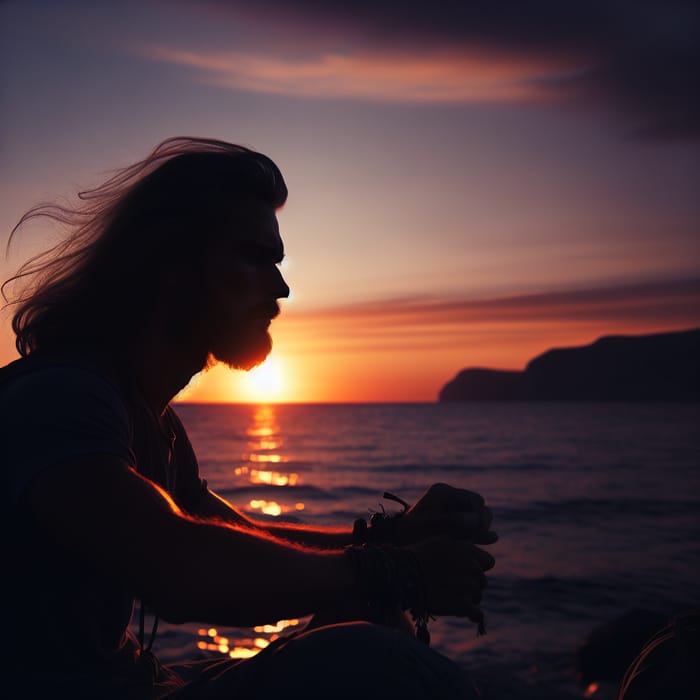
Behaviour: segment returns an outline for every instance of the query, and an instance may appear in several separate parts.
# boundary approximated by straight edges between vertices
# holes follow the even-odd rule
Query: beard
[[[261,305],[252,309],[247,317],[235,323],[214,324],[215,331],[210,335],[209,352],[210,358],[222,363],[232,369],[249,370],[261,364],[271,352],[272,346],[272,339],[267,329],[270,321],[279,314],[279,307],[275,302]]]
[[[219,333],[210,345],[210,358],[227,366],[232,369],[243,370],[249,370],[261,364],[271,352],[272,346],[272,340],[270,334],[259,327],[249,326],[242,328],[235,329],[230,333]]]

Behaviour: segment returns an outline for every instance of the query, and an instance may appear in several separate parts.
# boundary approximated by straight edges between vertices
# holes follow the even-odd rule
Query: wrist
[[[366,603],[371,619],[378,621],[387,618],[388,614],[395,610],[407,611],[412,615],[418,638],[429,645],[429,635],[427,631],[427,621],[429,617],[428,604],[423,578],[418,559],[413,550],[386,545],[364,545],[360,546],[349,546],[345,550],[352,569],[355,596]]]
[[[402,520],[409,508],[408,504],[398,497],[388,492],[384,492],[384,498],[396,501],[403,506],[403,510],[396,512],[387,512],[382,505],[382,512],[374,512],[371,516],[369,522],[362,518],[354,520],[352,534],[354,544],[401,544],[400,529]]]

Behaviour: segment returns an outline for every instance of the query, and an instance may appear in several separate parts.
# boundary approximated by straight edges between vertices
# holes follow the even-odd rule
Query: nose
[[[275,268],[277,276],[276,284],[275,299],[288,298],[290,294],[290,289],[283,276],[281,272],[278,268]]]

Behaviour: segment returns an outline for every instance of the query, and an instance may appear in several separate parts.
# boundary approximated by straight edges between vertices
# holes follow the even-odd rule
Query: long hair
[[[7,250],[20,227],[32,219],[46,218],[67,226],[68,234],[60,243],[27,261],[1,288],[6,301],[17,306],[11,322],[20,356],[72,346],[128,342],[130,332],[141,327],[158,290],[161,273],[171,265],[194,266],[214,238],[233,234],[225,228],[237,201],[257,200],[277,209],[287,200],[287,188],[278,167],[266,156],[239,145],[211,139],[176,137],[163,141],[144,160],[118,171],[98,188],[78,193],[78,205],[39,204],[25,213],[10,234]],[[10,300],[6,292],[9,285],[20,283],[21,292]]]
[[[645,644],[624,675],[618,689],[617,700],[655,700],[659,698],[672,698],[676,700],[696,700],[700,695],[700,608],[689,608],[676,613],[666,625],[655,633]]]

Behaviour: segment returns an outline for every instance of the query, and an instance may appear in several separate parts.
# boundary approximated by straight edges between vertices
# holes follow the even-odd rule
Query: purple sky
[[[347,348],[357,336],[341,321],[373,309],[421,308],[398,367],[410,366],[410,348],[425,340],[427,308],[494,309],[493,325],[508,323],[495,310],[518,308],[518,333],[489,335],[509,347],[490,350],[499,362],[521,367],[536,344],[543,305],[549,299],[560,326],[552,325],[541,343],[594,340],[598,332],[609,332],[613,315],[627,331],[700,325],[700,209],[699,8],[692,2],[495,2],[486,4],[402,2],[100,2],[0,1],[0,69],[2,109],[0,140],[0,223],[7,234],[25,209],[44,198],[69,197],[79,188],[98,184],[110,170],[140,158],[165,137],[190,134],[226,139],[261,150],[279,162],[290,188],[290,201],[279,216],[289,256],[285,272],[294,292],[279,321],[281,351],[299,371],[313,362],[314,346],[292,340],[293,323],[335,318],[318,332],[318,346]],[[489,343],[474,338],[477,320],[467,312],[442,329],[431,382],[469,364],[489,362]],[[2,267],[3,277],[56,234],[32,227],[19,237]],[[562,303],[578,294],[598,299],[584,326],[576,326],[580,307]],[[372,351],[365,346],[352,359],[370,387]],[[686,294],[668,316],[669,288]],[[13,356],[5,317],[2,359]],[[430,398],[423,387],[409,398]],[[521,342],[529,321],[533,336]],[[623,309],[620,297],[637,300]]]

